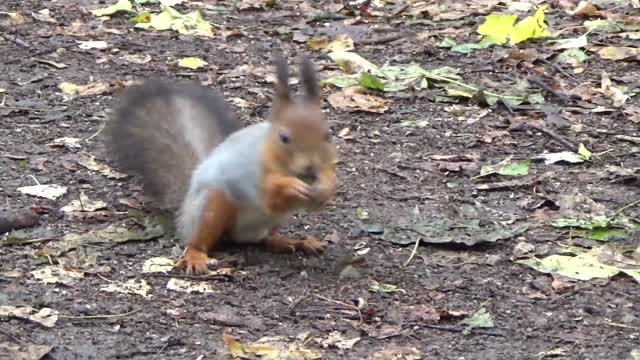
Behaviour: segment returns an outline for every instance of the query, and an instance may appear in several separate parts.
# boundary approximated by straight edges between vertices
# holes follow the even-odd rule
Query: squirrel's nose
[[[312,165],[307,165],[309,166],[305,167],[300,177],[301,178],[305,179],[307,182],[312,183],[316,181],[318,176],[317,173],[316,167]]]

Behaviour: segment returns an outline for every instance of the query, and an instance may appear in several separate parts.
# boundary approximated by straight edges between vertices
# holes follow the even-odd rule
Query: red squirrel
[[[335,196],[337,182],[336,175],[337,149],[332,140],[329,124],[321,108],[322,101],[315,71],[310,60],[304,56],[300,69],[300,80],[304,95],[294,98],[289,87],[289,69],[282,55],[278,54],[274,57],[277,79],[274,102],[268,120],[244,128],[232,117],[222,96],[198,84],[152,80],[128,87],[120,97],[121,102],[105,128],[107,148],[114,161],[122,170],[140,175],[144,189],[163,207],[176,210],[177,235],[186,243],[186,251],[176,266],[189,274],[206,274],[209,254],[222,240],[240,244],[262,244],[272,252],[300,251],[310,255],[324,250],[326,243],[315,239],[295,240],[281,235],[277,229],[287,217],[301,209],[319,211]]]

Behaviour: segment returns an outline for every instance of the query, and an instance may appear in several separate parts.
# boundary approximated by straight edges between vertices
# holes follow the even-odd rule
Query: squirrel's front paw
[[[301,201],[308,201],[312,194],[312,189],[308,184],[301,180],[296,178],[292,178],[291,182],[285,191],[287,196],[296,200]]]
[[[208,255],[204,252],[190,248],[188,248],[183,258],[178,261],[176,268],[183,270],[186,274],[191,275],[205,275],[208,271]]]

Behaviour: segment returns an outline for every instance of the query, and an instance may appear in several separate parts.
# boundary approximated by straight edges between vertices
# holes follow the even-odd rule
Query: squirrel
[[[141,178],[143,188],[161,207],[175,211],[176,233],[185,243],[185,251],[176,264],[176,268],[194,275],[206,273],[210,253],[223,241],[239,244],[261,244],[268,250],[279,252],[300,252],[314,254],[325,250],[326,242],[311,238],[298,240],[283,236],[278,230],[284,220],[298,210],[318,211],[334,198],[337,185],[336,171],[337,149],[332,140],[329,123],[321,109],[322,101],[315,70],[309,58],[304,55],[300,68],[300,81],[304,94],[296,98],[290,93],[288,64],[279,52],[273,58],[276,71],[275,95],[268,119],[245,127],[233,118],[222,95],[197,83],[148,80],[125,89],[104,130],[106,136],[105,147],[116,166]]]

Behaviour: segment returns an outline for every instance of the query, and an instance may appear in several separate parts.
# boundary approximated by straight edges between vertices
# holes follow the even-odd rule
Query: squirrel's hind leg
[[[188,274],[203,274],[207,273],[208,253],[220,242],[221,238],[227,229],[231,228],[235,222],[236,210],[234,205],[223,191],[217,190],[210,190],[207,195],[206,202],[202,209],[200,217],[196,223],[189,239],[187,239],[187,247],[184,257],[177,262],[176,268],[184,270]]]
[[[327,244],[326,242],[311,237],[303,240],[292,239],[278,233],[275,228],[272,232],[263,242],[266,249],[273,252],[288,252],[290,253],[301,252],[308,255],[313,255],[321,253],[326,248]]]

